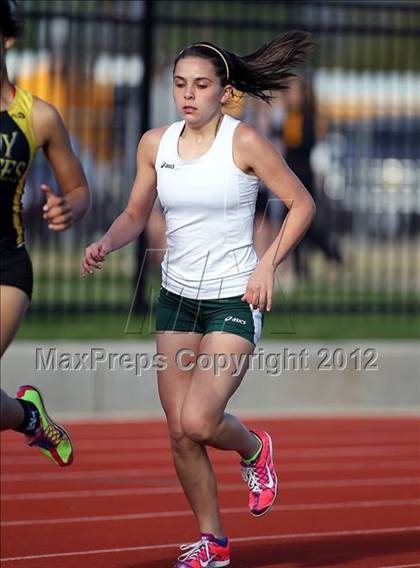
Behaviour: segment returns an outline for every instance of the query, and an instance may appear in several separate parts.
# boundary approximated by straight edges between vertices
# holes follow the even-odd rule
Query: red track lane
[[[280,481],[280,493],[275,506],[269,514],[257,520],[246,512],[246,488],[241,481],[236,457],[231,453],[211,451],[220,487],[220,500],[226,532],[232,539],[232,566],[236,568],[317,566],[376,567],[420,567],[420,419],[382,418],[290,418],[245,421],[255,428],[266,428],[273,436]],[[172,466],[165,426],[161,421],[137,422],[77,423],[70,426],[77,453],[77,462],[71,468],[60,470],[23,445],[20,435],[10,432],[2,434],[2,525],[1,530],[2,552],[0,568],[160,568],[173,566],[178,544],[197,539],[195,522],[177,482]]]

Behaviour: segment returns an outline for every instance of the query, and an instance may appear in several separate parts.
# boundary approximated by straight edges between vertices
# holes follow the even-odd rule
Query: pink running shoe
[[[225,547],[214,540],[214,537],[210,534],[202,534],[200,541],[190,544],[185,544],[180,547],[183,552],[178,558],[174,568],[222,568],[230,565],[229,550],[229,544],[228,540]]]
[[[274,502],[277,495],[278,482],[273,461],[272,439],[266,431],[253,431],[262,441],[262,448],[258,457],[253,463],[247,464],[243,461],[241,461],[242,478],[248,483],[249,491],[249,508],[251,513],[255,516],[261,516],[269,511]]]

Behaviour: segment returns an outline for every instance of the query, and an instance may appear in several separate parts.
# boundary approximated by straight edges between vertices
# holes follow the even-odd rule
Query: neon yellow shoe
[[[39,448],[43,454],[56,464],[63,467],[73,464],[73,449],[71,439],[63,427],[53,421],[47,414],[41,394],[35,387],[28,385],[19,387],[16,398],[27,401],[33,404],[36,408],[40,417],[40,423],[38,428],[33,435],[25,435],[29,446]]]

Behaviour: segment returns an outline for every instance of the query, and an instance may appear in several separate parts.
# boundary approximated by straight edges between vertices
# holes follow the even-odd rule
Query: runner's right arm
[[[126,245],[136,239],[144,230],[150,215],[157,195],[157,180],[155,166],[155,162],[157,151],[161,137],[166,127],[150,130],[143,135],[139,143],[137,151],[137,171],[128,203],[125,209],[115,220],[109,229],[101,239],[87,247],[82,263],[82,276],[93,273],[93,269],[101,269],[101,263],[108,254]]]

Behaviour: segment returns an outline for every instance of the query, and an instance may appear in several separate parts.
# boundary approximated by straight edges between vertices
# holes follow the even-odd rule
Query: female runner
[[[7,76],[6,53],[21,33],[22,25],[15,3],[10,0],[0,0],[0,67],[1,77],[0,166],[0,350],[1,357],[15,335],[29,305],[32,292],[32,266],[24,241],[24,228],[22,222],[22,198],[26,177],[37,149],[41,146],[50,163],[62,192],[62,197],[55,195],[50,187],[42,184],[41,189],[46,195],[43,215],[51,231],[63,231],[85,215],[90,205],[89,189],[82,169],[71,148],[68,135],[60,116],[54,107],[12,84]],[[48,416],[41,395],[35,387],[26,385],[19,388],[16,399],[11,397],[0,388],[0,430],[12,429],[26,434],[29,445],[39,447],[44,454],[60,466],[70,465],[73,460],[73,451],[70,438],[66,431]]]
[[[82,275],[93,274],[108,254],[134,240],[144,229],[157,194],[163,206],[166,224],[167,249],[162,264],[162,285],[156,313],[157,351],[164,355],[166,364],[158,372],[159,395],[167,420],[174,462],[179,479],[196,518],[201,536],[197,542],[184,546],[175,566],[179,568],[223,567],[230,564],[229,544],[220,519],[216,481],[206,447],[235,451],[240,455],[243,475],[249,486],[249,509],[256,517],[269,511],[277,494],[277,477],[274,469],[271,438],[265,431],[250,431],[235,417],[225,412],[227,403],[240,384],[261,331],[264,311],[270,311],[275,270],[302,237],[314,216],[314,201],[271,144],[255,130],[223,113],[223,105],[232,97],[232,89],[269,101],[271,90],[284,89],[295,65],[303,61],[311,45],[310,37],[305,32],[290,32],[242,58],[209,42],[193,44],[181,51],[175,59],[173,75],[173,96],[182,121],[146,132],[140,140],[137,153],[137,174],[127,207],[101,239],[87,248],[82,264]],[[253,245],[253,225],[257,187],[260,179],[288,206],[289,213],[278,235],[261,259],[257,257]],[[217,373],[212,365],[198,365],[202,355],[222,362]]]

